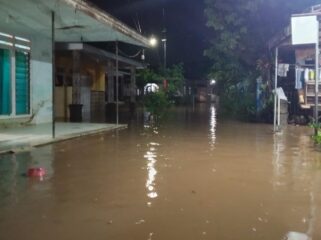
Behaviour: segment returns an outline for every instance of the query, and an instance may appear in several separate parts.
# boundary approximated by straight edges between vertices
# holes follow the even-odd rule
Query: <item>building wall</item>
[[[30,40],[32,41],[31,57],[30,68],[31,90],[31,102],[32,116],[29,121],[34,124],[48,123],[52,121],[52,64],[51,39],[40,37],[34,37]]]
[[[29,39],[31,41],[30,62],[30,104],[31,112],[30,116],[24,117],[1,117],[0,124],[4,125],[27,124],[34,124],[47,123],[51,122],[52,116],[52,68],[51,39],[45,37],[39,33],[39,34],[32,33],[28,34],[22,34],[13,30],[11,27],[4,23],[0,23],[0,31],[9,34]]]

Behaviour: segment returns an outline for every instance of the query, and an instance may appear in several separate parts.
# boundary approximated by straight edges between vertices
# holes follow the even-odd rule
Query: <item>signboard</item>
[[[292,39],[292,44],[294,45],[307,44],[316,44],[318,41],[318,30],[319,32],[317,18],[316,16],[296,16],[291,18]]]

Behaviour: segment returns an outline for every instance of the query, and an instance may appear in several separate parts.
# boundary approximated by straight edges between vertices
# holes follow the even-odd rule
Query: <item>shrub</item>
[[[161,91],[157,91],[159,92],[152,93],[148,93],[144,98],[144,105],[147,111],[150,112],[151,115],[158,117],[162,117],[166,112],[170,106],[170,103],[167,96],[165,92]]]

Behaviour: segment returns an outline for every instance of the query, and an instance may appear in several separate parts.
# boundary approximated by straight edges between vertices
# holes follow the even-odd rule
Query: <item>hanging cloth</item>
[[[288,64],[279,64],[278,67],[278,76],[283,77],[287,77],[287,74],[289,70],[290,65]]]
[[[308,82],[309,80],[309,70],[310,69],[306,68],[304,70],[304,78],[305,82]]]
[[[299,89],[298,90],[303,88],[303,84],[305,73],[304,75],[305,71],[301,68],[296,68],[295,75],[295,89]]]
[[[309,80],[315,80],[315,71],[311,69],[309,71]]]

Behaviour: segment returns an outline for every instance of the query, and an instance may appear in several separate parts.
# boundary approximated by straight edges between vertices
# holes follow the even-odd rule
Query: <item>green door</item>
[[[18,115],[29,114],[29,95],[30,91],[29,82],[29,63],[28,65],[29,59],[28,61],[29,56],[27,53],[21,52],[16,52],[16,105],[16,114]]]
[[[0,115],[10,115],[11,113],[11,63],[10,50],[6,49],[0,49]]]

